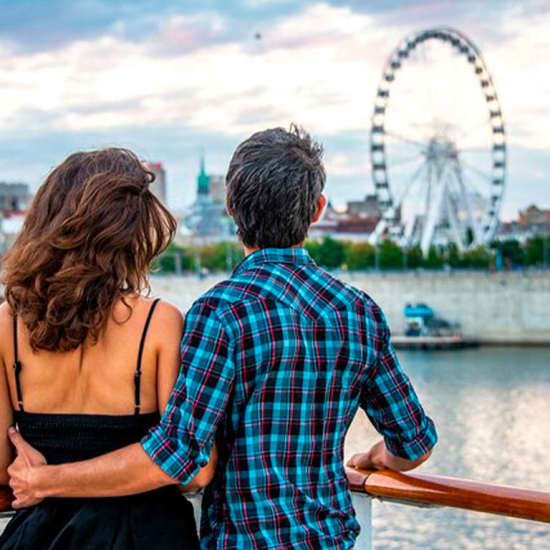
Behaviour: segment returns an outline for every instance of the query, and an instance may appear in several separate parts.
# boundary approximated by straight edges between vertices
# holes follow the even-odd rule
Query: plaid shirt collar
[[[233,275],[235,275],[255,268],[267,263],[279,263],[299,265],[313,264],[315,263],[305,248],[264,248],[256,251],[245,257],[237,266],[234,270]]]

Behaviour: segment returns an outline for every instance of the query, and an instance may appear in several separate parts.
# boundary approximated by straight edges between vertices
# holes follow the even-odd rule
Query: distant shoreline
[[[460,324],[462,334],[477,339],[482,346],[550,346],[550,271],[533,271],[519,272],[455,272],[451,274],[443,272],[402,273],[340,272],[335,274],[344,281],[365,291],[382,307],[394,336],[404,335],[406,327],[403,309],[407,303],[427,303],[437,315],[451,322]],[[153,294],[174,303],[184,313],[198,297],[214,285],[228,277],[228,273],[215,273],[205,277],[154,275],[151,280]]]

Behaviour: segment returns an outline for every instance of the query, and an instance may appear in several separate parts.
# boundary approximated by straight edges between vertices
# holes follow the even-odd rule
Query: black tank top
[[[192,505],[179,492],[176,486],[172,485],[144,493],[122,497],[98,498],[48,498],[35,506],[18,510],[0,536],[0,550],[152,550],[199,550],[199,543]],[[141,338],[135,375],[135,414],[123,415],[64,414],[31,413],[24,411],[20,374],[22,367],[18,357],[16,320],[14,323],[14,363],[19,410],[14,413],[20,431],[30,444],[39,450],[51,464],[88,459],[139,441],[159,420],[159,413],[140,414],[140,392],[141,358],[147,331],[157,300],[151,307]]]
[[[134,378],[134,414],[124,415],[39,413],[26,412],[24,408],[20,374],[23,367],[18,355],[17,317],[13,317],[14,368],[18,409],[14,413],[14,418],[20,432],[27,441],[44,455],[48,463],[57,464],[93,458],[141,440],[148,430],[159,422],[159,412],[140,414],[140,401],[141,363],[146,336],[152,316],[160,299],[155,299],[150,307],[140,340],[137,363]]]

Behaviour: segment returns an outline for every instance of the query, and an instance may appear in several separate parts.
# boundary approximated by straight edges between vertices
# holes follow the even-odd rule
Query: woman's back
[[[179,370],[179,343],[183,326],[181,314],[171,305],[140,296],[149,286],[148,279],[150,262],[167,247],[175,233],[176,221],[149,189],[153,177],[132,152],[118,148],[74,154],[52,171],[33,199],[22,230],[13,246],[3,258],[1,280],[5,287],[6,303],[0,306],[0,370],[6,374],[0,377],[0,474],[5,482],[11,451],[5,432],[14,421],[24,438],[52,464],[92,458],[138,442],[159,420],[159,414],[165,407]],[[0,549],[67,550],[84,548],[111,549],[146,549],[199,548],[191,505],[173,485],[156,491],[119,498],[93,499],[47,499],[32,507],[17,511],[0,538]]]
[[[182,316],[174,307],[164,302],[135,297],[126,301],[132,313],[121,303],[114,306],[113,314],[96,343],[67,352],[33,352],[25,336],[26,330],[20,321],[14,320],[6,305],[0,306],[0,356],[7,378],[13,407],[13,418],[24,438],[51,463],[71,462],[92,458],[139,441],[160,420],[159,412],[166,404],[177,373]],[[123,549],[173,548],[198,549],[198,539],[191,505],[173,485],[148,493],[113,499],[47,499],[37,506],[18,511],[0,538],[0,549],[62,550],[74,548]],[[124,310],[125,320],[117,317]]]
[[[42,350],[34,353],[29,344],[28,332],[21,320],[17,319],[17,343],[18,361],[21,366],[18,377],[14,368],[6,368],[13,410],[19,410],[17,391],[17,377],[21,387],[24,411],[42,413],[124,415],[135,414],[136,396],[136,373],[142,373],[137,379],[139,386],[138,396],[141,413],[159,411],[159,399],[156,380],[165,381],[167,377],[173,383],[177,374],[173,368],[182,326],[182,315],[170,304],[141,297],[125,297],[126,305],[121,301],[115,304],[104,329],[96,343],[86,342],[74,350],[63,352]],[[9,306],[5,303],[0,309],[0,334],[5,335],[0,344],[0,356],[7,367],[14,365],[16,352],[14,336],[13,318],[9,311]],[[159,372],[159,361],[160,357],[171,372]],[[142,338],[143,342],[141,357],[139,354]]]
[[[60,463],[92,458],[140,440],[159,419],[159,404],[164,407],[176,376],[178,342],[182,326],[181,314],[167,303],[132,296],[116,304],[103,332],[95,344],[82,346],[69,352],[33,352],[29,345],[24,325],[11,315],[0,314],[0,328],[3,334],[11,333],[11,337],[3,341],[0,348],[4,365],[14,365],[5,372],[9,381],[15,421],[24,437],[45,456],[49,463]],[[6,353],[6,343],[11,341],[11,345]]]

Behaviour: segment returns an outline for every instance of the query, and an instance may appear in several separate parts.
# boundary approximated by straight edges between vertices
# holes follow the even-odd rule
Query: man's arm
[[[94,459],[62,465],[46,465],[42,456],[26,443],[20,434],[11,428],[9,434],[18,454],[18,458],[8,469],[10,483],[16,499],[13,505],[16,508],[33,505],[47,497],[100,497],[128,495],[155,489],[163,486],[178,483],[160,469],[146,454],[140,444],[134,444]],[[186,486],[187,490],[195,490],[210,481],[207,467]]]
[[[413,469],[428,459],[437,441],[437,434],[432,420],[425,414],[413,387],[409,379],[403,371],[390,341],[390,331],[383,314],[378,306],[374,306],[372,311],[375,327],[376,362],[361,395],[360,403],[374,426],[384,439],[373,446],[368,452],[355,455],[347,462],[348,466],[366,469],[388,469],[402,471]]]
[[[212,307],[199,301],[191,309],[186,318],[181,347],[181,369],[167,407],[159,424],[141,442],[93,459],[76,463],[51,466],[42,464],[36,465],[37,459],[28,460],[21,453],[21,442],[25,445],[24,450],[32,449],[18,434],[11,432],[12,439],[19,444],[18,457],[10,468],[11,486],[22,496],[15,505],[28,506],[48,496],[67,497],[90,497],[128,495],[178,483],[188,490],[195,490],[207,484],[213,478],[214,468],[211,458],[215,432],[225,413],[225,407],[232,390],[234,372],[230,347],[223,327]]]
[[[177,483],[152,462],[139,443],[131,445],[94,459],[62,465],[46,465],[42,456],[29,445],[15,429],[11,428],[8,434],[17,451],[19,457],[8,470],[10,481],[16,500],[13,505],[15,509],[32,505],[48,497],[105,497],[135,494]],[[207,485],[212,480],[215,465],[208,464],[183,488],[188,491],[197,490]]]

